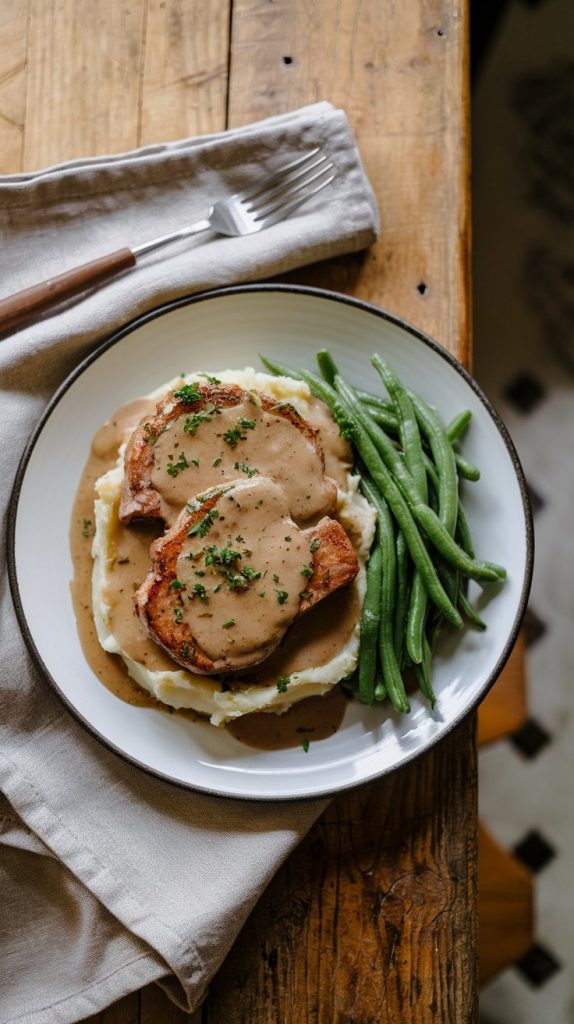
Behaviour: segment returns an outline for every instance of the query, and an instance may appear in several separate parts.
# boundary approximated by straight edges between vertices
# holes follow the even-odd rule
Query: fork
[[[134,266],[139,258],[170,243],[209,230],[228,236],[241,236],[256,233],[277,223],[287,217],[333,181],[336,175],[335,167],[317,147],[249,188],[217,202],[209,208],[207,218],[132,248],[125,247],[19,292],[0,301],[0,333],[22,325],[53,306],[86,290]]]

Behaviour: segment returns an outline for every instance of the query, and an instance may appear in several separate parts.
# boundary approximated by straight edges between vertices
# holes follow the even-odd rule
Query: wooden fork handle
[[[65,299],[70,298],[120,272],[135,265],[136,257],[129,248],[123,248],[98,259],[91,261],[50,279],[19,292],[0,301],[0,333],[21,326],[32,319],[38,314]]]

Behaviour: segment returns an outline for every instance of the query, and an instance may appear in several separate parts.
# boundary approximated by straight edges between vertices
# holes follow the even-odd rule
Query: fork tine
[[[298,158],[278,171],[268,177],[263,181],[259,181],[257,184],[238,193],[233,197],[242,202],[248,201],[256,195],[280,182],[284,177],[314,158],[320,151],[320,147],[317,147],[308,153]]]
[[[284,219],[332,182],[336,176],[334,172],[330,177],[320,183],[300,197],[289,203],[282,204],[282,208],[265,217],[261,222],[261,227],[266,228],[271,226]]]
[[[334,164],[328,163],[311,175],[307,175],[297,184],[280,190],[276,190],[269,199],[264,202],[262,206],[258,206],[258,210],[252,211],[255,221],[263,220],[277,211],[282,209],[285,205],[290,203],[293,198],[296,198],[297,194],[320,179],[327,173],[334,170]]]
[[[284,175],[279,183],[272,187],[267,183],[261,186],[259,194],[242,203],[247,212],[254,212],[292,190],[296,183],[307,176],[310,172],[319,168],[326,169],[333,166],[324,154],[310,163],[306,163],[302,168]]]

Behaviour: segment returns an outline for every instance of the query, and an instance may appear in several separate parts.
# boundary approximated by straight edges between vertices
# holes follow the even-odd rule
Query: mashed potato
[[[173,670],[151,670],[125,653],[110,627],[110,609],[105,600],[109,572],[115,561],[118,530],[118,512],[123,476],[123,452],[121,448],[116,466],[96,481],[95,528],[92,551],[94,562],[92,581],[93,613],[99,642],[105,651],[121,656],[131,678],[160,701],[175,708],[190,708],[209,717],[211,724],[219,726],[243,715],[257,711],[283,712],[293,704],[309,696],[324,694],[355,669],[358,655],[359,622],[345,645],[328,663],[292,673],[286,692],[279,692],[276,685],[237,684],[225,691],[217,679],[196,675],[175,666]],[[358,490],[359,478],[348,474],[346,488],[338,488],[337,516],[353,542],[360,564],[359,574],[352,585],[356,587],[362,603],[365,587],[365,565],[374,535],[376,514]],[[307,384],[284,377],[275,377],[247,368],[241,371],[218,371],[218,378],[225,383],[235,383],[248,390],[258,390],[278,399],[291,401],[303,416],[308,415],[311,396]],[[149,397],[158,400],[173,387],[200,379],[197,374],[169,382]]]

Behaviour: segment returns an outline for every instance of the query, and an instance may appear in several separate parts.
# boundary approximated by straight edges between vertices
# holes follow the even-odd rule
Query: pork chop
[[[152,545],[152,569],[134,596],[135,611],[147,633],[182,667],[199,674],[234,673],[263,661],[278,646],[291,624],[329,594],[353,581],[358,571],[358,560],[346,532],[339,523],[326,517],[308,529],[301,530],[289,515],[285,493],[272,479],[263,478],[235,482],[199,496],[183,510],[175,524]]]
[[[334,509],[337,485],[325,475],[325,458],[317,431],[287,402],[280,402],[266,395],[210,380],[181,386],[158,403],[155,415],[146,417],[132,434],[125,451],[125,468],[119,517],[124,524],[136,519],[159,518],[171,526],[190,497],[239,477],[269,476],[282,485],[288,497],[289,511],[297,523],[307,524]]]

